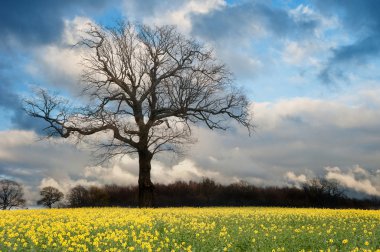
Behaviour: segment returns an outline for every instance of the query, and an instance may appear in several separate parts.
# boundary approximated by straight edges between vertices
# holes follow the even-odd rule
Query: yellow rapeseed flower
[[[310,249],[313,244],[324,244],[323,249],[316,247],[313,251],[331,252],[344,245],[344,251],[376,251],[379,247],[379,242],[373,242],[375,237],[380,231],[380,211],[313,209],[267,208],[245,207],[243,208],[175,208],[153,209],[113,208],[94,208],[0,211],[0,251],[153,251],[221,251],[225,249],[231,251],[302,251],[306,246]],[[335,242],[341,241],[340,245]]]

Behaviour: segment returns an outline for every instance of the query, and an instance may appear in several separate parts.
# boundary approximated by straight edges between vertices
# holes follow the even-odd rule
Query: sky
[[[250,108],[256,129],[251,138],[245,129],[235,126],[230,131],[211,131],[201,127],[193,127],[197,143],[187,146],[185,155],[161,154],[152,163],[152,182],[169,183],[178,180],[200,180],[206,176],[226,185],[243,180],[258,186],[299,186],[310,178],[319,177],[338,181],[347,192],[358,197],[380,196],[380,14],[380,1],[374,0],[282,0],[265,1],[257,0],[146,0],[88,0],[74,1],[45,0],[35,1],[22,0],[3,2],[0,13],[0,177],[16,180],[24,185],[26,197],[30,204],[37,200],[39,189],[45,186],[54,186],[65,192],[75,185],[100,185],[114,183],[121,185],[137,184],[138,160],[128,155],[98,166],[89,148],[84,144],[77,145],[70,139],[41,140],[43,122],[27,116],[22,109],[22,100],[33,95],[33,89],[40,87],[59,92],[76,101],[81,90],[79,79],[82,70],[80,49],[73,47],[90,22],[112,27],[119,19],[151,25],[176,25],[180,32],[214,48],[215,55],[233,72],[235,84],[243,89],[252,103]]]

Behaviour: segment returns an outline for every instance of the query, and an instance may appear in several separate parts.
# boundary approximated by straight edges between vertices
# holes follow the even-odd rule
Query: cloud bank
[[[157,156],[152,165],[152,177],[155,183],[169,183],[178,180],[199,180],[205,177],[210,177],[221,183],[231,183],[242,180],[258,185],[294,185],[299,186],[308,179],[318,176],[336,180],[344,187],[365,195],[379,196],[380,188],[378,173],[380,158],[376,153],[380,148],[380,134],[380,123],[376,118],[380,117],[378,108],[370,108],[357,101],[350,105],[343,105],[337,101],[298,98],[269,103],[256,103],[254,109],[257,127],[256,134],[248,138],[246,130],[231,125],[231,130],[227,132],[210,131],[204,128],[194,128],[194,133],[198,140],[196,144],[189,146],[186,157],[176,158],[170,155]],[[136,159],[127,156],[113,160],[108,165],[96,166],[90,156],[90,152],[81,146],[78,147],[68,141],[55,140],[51,143],[36,141],[36,134],[31,131],[2,131],[0,139],[0,173],[9,177],[16,178],[33,188],[50,183],[54,183],[65,190],[79,183],[86,185],[114,183],[124,185],[137,183],[138,171],[138,163]],[[373,102],[380,107],[380,98]],[[361,99],[367,99],[364,94]]]

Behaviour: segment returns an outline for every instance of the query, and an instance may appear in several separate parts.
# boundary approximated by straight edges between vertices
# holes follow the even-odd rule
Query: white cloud
[[[49,44],[38,47],[34,49],[35,60],[30,64],[27,67],[28,72],[38,77],[42,76],[49,85],[56,87],[63,88],[77,94],[82,88],[79,82],[83,67],[81,64],[85,49],[79,46],[74,46],[84,35],[84,31],[88,28],[88,24],[93,22],[89,19],[84,17],[76,17],[71,20],[65,20],[64,24],[65,24],[61,39],[58,43]]]
[[[347,105],[339,101],[305,98],[293,98],[291,99],[286,99],[273,103],[260,103],[255,105],[256,109],[255,113],[257,121],[261,122],[270,129],[277,126],[275,120],[292,119],[302,119],[305,123],[312,124],[313,127],[323,127],[330,126],[344,129],[365,127],[363,126],[372,127],[380,125],[380,121],[377,119],[380,114],[378,110],[365,107],[367,106]]]
[[[330,167],[328,166],[324,168],[328,173],[340,173],[341,171],[341,169],[340,168],[335,166],[336,167]]]
[[[225,176],[217,171],[211,171],[205,170],[199,167],[190,159],[185,159],[183,160],[178,160],[171,164],[165,163],[159,160],[152,160],[152,169],[151,173],[152,181],[156,183],[163,183],[165,184],[172,183],[179,180],[184,181],[198,181],[206,177],[214,179],[222,183],[231,183],[231,178]],[[138,178],[138,159],[125,156],[123,158],[114,160],[107,167],[101,166],[89,166],[84,168],[84,177],[91,180],[95,179],[102,184],[107,184],[114,183],[120,185],[133,185],[137,184]],[[239,180],[238,178],[233,178],[232,181],[235,182]],[[215,158],[211,161],[216,162]]]
[[[18,157],[14,155],[13,150],[20,146],[29,145],[32,143],[37,139],[37,135],[33,132],[24,131],[20,130],[9,130],[7,131],[0,131],[0,160],[7,161],[14,161],[18,159]]]
[[[209,170],[219,170],[223,174],[231,176],[235,174],[239,177],[258,177],[264,180],[264,184],[279,184],[284,183],[283,178],[284,171],[289,171],[285,178],[295,179],[300,174],[308,174],[297,179],[304,179],[308,177],[324,175],[322,167],[331,166],[330,171],[338,171],[338,167],[351,165],[357,163],[363,164],[370,170],[377,169],[380,158],[375,151],[380,147],[378,134],[380,126],[380,122],[376,118],[380,118],[380,112],[374,108],[353,104],[345,104],[338,101],[304,98],[295,98],[276,102],[256,103],[253,107],[255,122],[257,126],[256,132],[251,138],[247,137],[247,133],[239,130],[222,134],[202,129],[196,131],[199,141],[190,152],[191,159],[200,167]],[[215,157],[218,161],[217,165],[210,161],[209,156]],[[240,149],[237,153],[234,148]],[[360,170],[356,168],[357,174]]]
[[[234,45],[229,45],[224,43],[223,45],[215,45],[216,53],[223,63],[224,61],[230,70],[233,72],[235,76],[238,76],[240,80],[250,80],[259,74],[264,67],[264,63],[257,57],[245,53],[251,49],[245,48],[241,50],[233,49]]]
[[[75,18],[70,20],[66,19],[64,21],[64,28],[61,40],[61,44],[65,45],[69,45],[73,46],[74,45],[83,38],[84,34],[84,30],[85,31],[89,28],[89,24],[94,24],[94,21],[87,17],[76,16]]]
[[[36,140],[37,139],[37,135],[33,132],[20,130],[8,130],[4,131],[0,131],[0,139],[3,145],[5,145],[8,147],[16,147],[22,145],[29,144]]]
[[[325,177],[329,180],[335,180],[343,186],[349,189],[355,190],[355,191],[363,193],[374,196],[380,196],[380,176],[374,176],[370,175],[368,171],[363,168],[359,166],[356,166],[344,172],[339,169],[330,169],[327,166],[327,173]],[[363,178],[355,178],[357,173],[361,174]]]
[[[89,181],[85,179],[79,179],[75,180],[67,178],[63,179],[57,179],[50,177],[46,177],[41,180],[41,181],[38,187],[40,189],[45,188],[43,187],[51,186],[56,188],[65,194],[67,194],[70,190],[72,188],[78,185],[87,186],[98,186],[102,184],[97,181]]]
[[[162,183],[172,183],[179,180],[186,181],[192,180],[194,181],[198,181],[205,177],[212,178],[221,183],[226,183],[226,181],[231,181],[231,178],[226,177],[218,171],[213,171],[205,170],[197,166],[191,159],[186,159],[179,162],[178,164],[174,165],[170,168],[165,168],[164,164],[156,162],[153,163],[154,170],[152,170],[152,176],[153,180]],[[235,178],[232,178],[233,182],[239,181]]]
[[[25,131],[10,130],[6,131],[0,131],[0,174],[4,174],[29,182],[34,185],[44,177],[52,177],[58,179],[66,179],[72,174],[78,173],[80,167],[84,167],[89,161],[89,153],[84,150],[80,150],[68,140],[58,139],[60,140],[40,140],[33,131]],[[66,160],[70,160],[69,164]]]
[[[305,53],[305,48],[302,48],[297,42],[293,41],[286,44],[283,58],[284,58],[284,61],[290,64],[299,64],[305,60],[305,56],[306,52]]]
[[[318,38],[322,37],[326,31],[340,28],[341,24],[339,23],[339,19],[335,16],[325,16],[318,12],[317,12],[309,6],[303,4],[299,4],[296,8],[292,9],[289,10],[289,14],[297,23],[310,22],[318,22],[321,24],[317,26],[316,26],[314,31],[314,35]]]
[[[80,64],[81,60],[81,56],[77,49],[71,48],[63,48],[56,45],[50,45],[38,49],[36,53],[38,56],[38,62],[42,65],[35,66],[31,66],[35,69],[32,70],[35,75],[41,75],[43,71],[43,76],[49,80],[49,85],[67,88],[68,83],[74,85],[78,82],[82,68]]]
[[[158,25],[176,25],[181,32],[185,33],[189,33],[191,29],[191,14],[204,14],[226,5],[224,0],[194,0],[173,2],[164,0],[159,2],[159,4],[149,1],[148,2],[132,0],[133,1],[125,0],[124,4],[126,15],[134,20],[143,21],[144,23]]]
[[[321,54],[323,54],[323,51],[327,50],[328,45],[320,42],[313,39],[300,41],[294,40],[286,40],[283,45],[284,47],[282,54],[282,58],[285,63],[299,67],[305,68],[310,67],[317,68],[318,71],[322,68]]]
[[[362,175],[365,176],[369,176],[369,175],[368,171],[358,165],[356,165],[352,170],[353,173],[356,174]]]
[[[297,186],[295,187],[300,187],[300,186],[308,181],[308,179],[305,174],[296,175],[294,172],[290,171],[287,171],[285,175],[285,179],[292,185]]]
[[[52,187],[56,188],[62,192],[66,193],[70,189],[65,185],[69,185],[67,183],[61,184],[63,183],[60,183],[53,178],[49,177],[45,177],[47,178],[43,178],[39,186],[39,189],[41,189],[45,187]]]
[[[137,184],[138,176],[131,173],[127,170],[123,170],[119,164],[114,164],[109,167],[95,166],[91,166],[85,167],[84,172],[84,176],[88,179],[96,180],[103,184],[107,184],[128,185]],[[137,168],[137,162],[130,162],[134,168]]]

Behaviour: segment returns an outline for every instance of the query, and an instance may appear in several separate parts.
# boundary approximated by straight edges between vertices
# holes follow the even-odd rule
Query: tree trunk
[[[3,199],[2,210],[6,210],[7,208],[8,203],[8,199],[6,198],[8,198],[6,195]]]
[[[138,182],[139,186],[139,200],[138,198],[140,208],[144,208],[153,207],[154,201],[153,193],[154,191],[154,187],[152,182],[151,181],[150,176],[151,166],[151,162],[153,155],[147,150],[140,150],[142,151],[138,151],[139,157],[139,178]]]

